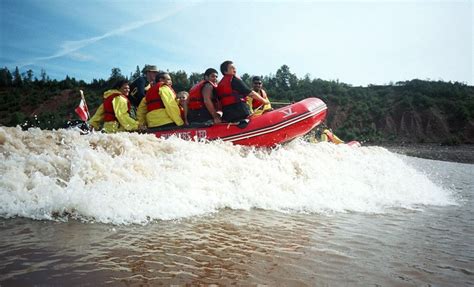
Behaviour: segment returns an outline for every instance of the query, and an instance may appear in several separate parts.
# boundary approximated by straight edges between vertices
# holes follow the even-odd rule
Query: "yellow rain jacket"
[[[88,122],[89,125],[93,127],[96,131],[100,130],[102,123],[103,125],[104,119],[104,111],[103,104],[101,104],[97,109],[95,113]]]
[[[128,99],[124,95],[120,95],[115,97],[112,101],[113,110],[117,121],[112,121],[104,122],[104,117],[105,111],[102,103],[94,115],[90,120],[89,123],[94,129],[98,130],[102,122],[104,123],[103,130],[107,133],[114,133],[120,131],[133,131],[138,129],[138,122],[130,117],[128,110]],[[105,92],[103,97],[105,99],[114,94],[121,92],[117,90],[113,89]]]
[[[254,110],[253,103],[254,99],[251,97],[247,97],[246,102],[249,107],[252,114],[255,115],[260,115],[267,111],[272,110],[271,103],[263,105],[263,107],[255,107],[255,109]],[[264,90],[260,90],[262,91],[258,94],[264,98],[268,99],[268,98],[265,91]]]
[[[321,135],[321,142],[328,141],[333,142],[331,143],[337,144],[344,143],[344,141],[343,141],[334,134],[329,130],[328,129],[324,129]]]
[[[137,110],[137,118],[140,125],[145,125],[149,128],[157,127],[168,124],[175,123],[178,127],[184,124],[175,94],[170,87],[166,85],[162,85],[159,89],[159,94],[165,108],[158,109],[148,112],[146,100],[146,97],[143,98],[140,103]]]

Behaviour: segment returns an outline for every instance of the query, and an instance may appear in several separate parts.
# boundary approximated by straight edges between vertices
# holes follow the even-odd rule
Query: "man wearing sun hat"
[[[130,86],[130,90],[129,99],[133,108],[134,115],[136,109],[145,95],[148,89],[155,84],[155,78],[159,71],[156,65],[145,65],[142,71],[143,75],[139,77],[132,82]]]

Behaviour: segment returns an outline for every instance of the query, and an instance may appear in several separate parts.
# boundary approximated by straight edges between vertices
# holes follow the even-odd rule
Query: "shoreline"
[[[453,146],[449,146],[432,143],[419,144],[417,143],[402,143],[398,144],[376,143],[370,143],[365,146],[379,146],[385,148],[390,151],[396,153],[408,156],[416,157],[435,160],[470,164],[474,164],[474,144],[462,144]]]

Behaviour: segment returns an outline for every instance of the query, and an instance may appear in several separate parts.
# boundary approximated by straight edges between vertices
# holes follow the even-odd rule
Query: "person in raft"
[[[250,97],[247,97],[247,103],[249,106],[250,110],[253,115],[260,115],[268,111],[269,111],[273,110],[270,103],[266,104],[263,103]],[[263,98],[268,100],[268,97],[266,92],[262,87],[262,79],[258,76],[254,76],[252,79],[253,90],[257,93]]]
[[[189,99],[187,105],[188,111],[187,118],[188,122],[196,122],[200,123],[210,121],[216,124],[221,122],[220,115],[217,113],[218,105],[216,93],[218,73],[214,68],[208,68],[204,74],[204,79],[191,88],[189,92]]]
[[[321,124],[313,130],[313,136],[310,138],[310,142],[314,143],[323,142],[330,142],[336,144],[340,144],[345,142],[342,140],[333,133],[331,129],[324,124]]]
[[[131,101],[133,111],[135,112],[141,101],[144,97],[148,89],[155,84],[156,74],[157,76],[158,72],[157,66],[153,65],[146,65],[142,70],[142,75],[134,80],[130,85],[130,89],[131,89],[129,97],[130,103]]]
[[[189,123],[187,119],[188,111],[188,103],[189,93],[185,91],[181,91],[177,93],[177,99],[180,109],[181,115],[185,123],[185,125],[189,125]]]
[[[342,140],[333,133],[332,130],[326,127],[321,131],[320,142],[331,142],[335,144],[340,144],[345,142]]]
[[[133,131],[138,129],[138,122],[129,116],[131,105],[128,96],[130,91],[129,82],[123,79],[118,81],[113,87],[112,89],[106,91],[103,95],[103,104],[101,104],[94,115],[89,122],[90,126],[99,131],[102,122],[104,123],[103,127],[103,131],[107,133],[114,133],[120,131]]]
[[[148,90],[145,96],[140,103],[137,112],[137,118],[141,127],[147,126],[148,128],[182,126],[184,122],[181,116],[181,112],[176,98],[176,94],[172,87],[172,80],[169,73],[165,72],[159,72],[156,78],[157,83]]]
[[[269,104],[268,100],[263,98],[257,93],[249,88],[240,78],[236,76],[236,69],[232,61],[224,61],[220,67],[223,76],[218,85],[216,90],[218,99],[222,107],[222,113],[223,111],[222,119],[228,122],[237,122],[247,118],[250,114],[250,110],[245,101],[248,96],[263,103],[264,104]]]

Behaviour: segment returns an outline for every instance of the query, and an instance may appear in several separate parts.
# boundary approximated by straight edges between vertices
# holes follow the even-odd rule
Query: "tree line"
[[[308,74],[301,78],[291,72],[287,65],[283,65],[273,74],[260,76],[271,101],[288,102],[295,102],[308,97],[317,97],[326,102],[329,108],[327,123],[340,136],[347,139],[358,139],[372,141],[395,141],[403,139],[400,134],[403,128],[387,128],[387,121],[395,121],[395,125],[404,125],[400,115],[414,115],[415,119],[419,117],[421,122],[427,113],[438,114],[449,130],[449,136],[443,141],[450,142],[472,142],[474,136],[465,135],[471,131],[474,120],[474,87],[464,83],[424,80],[415,79],[382,85],[354,86],[334,80],[325,80],[318,78],[313,78]],[[6,67],[0,69],[0,124],[8,126],[22,125],[26,127],[35,126],[46,129],[64,128],[66,119],[77,119],[73,111],[78,102],[77,90],[81,89],[85,91],[86,99],[92,113],[102,101],[102,93],[113,85],[117,80],[125,78],[131,81],[141,75],[141,68],[137,65],[135,71],[125,76],[119,68],[113,68],[108,79],[93,79],[90,83],[67,76],[62,80],[51,79],[43,68],[37,78],[31,69],[21,73],[17,67],[11,71]],[[180,71],[168,71],[173,79],[173,88],[177,91],[188,90],[202,79],[203,74],[194,72],[190,74]],[[42,111],[38,114],[33,114],[37,109],[49,101],[53,100],[64,91],[70,91],[71,96],[61,98],[62,102],[53,110]],[[246,73],[240,76],[250,87],[252,75]],[[416,141],[421,141],[420,136]]]

